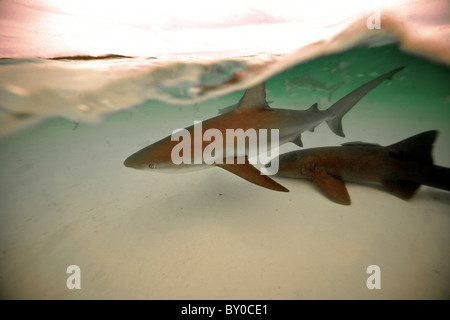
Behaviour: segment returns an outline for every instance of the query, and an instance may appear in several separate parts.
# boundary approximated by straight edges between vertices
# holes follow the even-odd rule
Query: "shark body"
[[[224,114],[230,112],[234,110],[238,107],[239,103],[237,103],[220,109],[218,110],[218,114]],[[269,104],[273,102],[274,101],[268,101],[267,103]]]
[[[265,86],[264,82],[246,90],[236,109],[202,122],[202,135],[209,129],[219,130],[225,137],[227,129],[242,129],[243,135],[249,129],[279,129],[279,145],[290,141],[302,147],[301,133],[307,130],[313,131],[315,127],[325,121],[333,132],[339,136],[344,136],[342,125],[342,117],[362,98],[385,80],[390,78],[404,67],[401,67],[388,72],[366,83],[342,98],[326,110],[319,110],[316,103],[306,110],[295,110],[270,108],[266,100]],[[220,167],[262,187],[278,191],[289,191],[250,164],[247,157],[249,149],[243,154],[235,156],[242,161],[228,159],[221,164],[207,164],[200,160],[200,164],[194,160],[189,164],[174,164],[171,158],[171,152],[178,142],[172,140],[172,135],[161,140],[138,151],[127,158],[124,163],[125,166],[137,169],[170,170],[172,172],[179,172],[184,169],[199,169],[214,166]],[[210,142],[204,141],[200,144],[191,143],[191,155],[201,154]],[[195,134],[195,125],[185,128],[192,136]],[[202,148],[197,151],[193,148]],[[224,143],[223,148],[228,147]]]
[[[421,184],[450,191],[450,169],[434,165],[431,153],[433,144],[438,131],[428,131],[409,138],[389,146],[383,147],[378,145],[359,142],[345,144],[338,147],[325,147],[294,151],[279,156],[279,166],[278,176],[312,179],[321,190],[332,200],[340,204],[349,205],[351,201],[344,181],[357,182],[373,182],[383,184],[388,191],[401,198],[408,199],[412,197]]]

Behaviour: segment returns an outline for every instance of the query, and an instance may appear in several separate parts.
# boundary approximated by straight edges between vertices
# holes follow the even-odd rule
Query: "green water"
[[[387,82],[382,89],[373,90],[367,98],[382,104],[388,104],[393,101],[398,101],[396,108],[415,114],[421,115],[425,113],[432,113],[450,119],[450,69],[446,66],[433,63],[416,56],[409,55],[398,50],[397,45],[390,45],[373,48],[355,48],[335,55],[322,57],[313,60],[299,65],[281,73],[267,82],[267,86],[282,95],[284,90],[283,86],[284,80],[300,75],[304,75],[309,69],[311,77],[321,82],[331,84],[338,83],[348,76],[349,80],[346,84],[339,88],[333,96],[333,101],[357,86],[389,70],[402,66],[407,67],[396,75],[394,81]],[[324,92],[308,92],[308,90],[298,90],[301,99],[306,99],[306,105],[327,97]]]
[[[106,116],[101,123],[89,125],[58,118],[50,119],[40,125],[0,139],[0,171],[2,179],[0,209],[0,298],[63,299],[92,298],[199,299],[297,299],[320,298],[387,299],[448,298],[450,276],[449,231],[449,192],[423,187],[410,202],[398,199],[379,186],[347,184],[353,205],[344,207],[330,201],[308,181],[289,179],[277,180],[291,190],[287,194],[263,189],[218,168],[183,174],[169,174],[132,170],[123,166],[124,159],[132,153],[170,134],[174,130],[217,115],[220,108],[237,103],[242,95],[242,91],[190,106],[180,106],[151,101]],[[426,130],[440,130],[433,154],[437,164],[449,167],[450,68],[399,51],[395,45],[374,48],[357,48],[330,56],[323,56],[280,73],[266,82],[267,98],[273,108],[305,109],[317,101],[322,110],[360,85],[389,70],[402,66],[406,68],[368,94],[343,118],[345,138],[337,137],[323,124],[302,136],[306,148],[355,141],[373,142],[387,145]],[[330,102],[326,91],[298,88],[286,92],[285,81],[309,71],[310,78],[329,85],[348,80],[332,96]],[[69,290],[66,286],[66,267],[73,264],[79,265],[82,273],[82,290]],[[367,267],[374,264],[380,266],[382,274],[382,290],[370,290],[366,287]]]

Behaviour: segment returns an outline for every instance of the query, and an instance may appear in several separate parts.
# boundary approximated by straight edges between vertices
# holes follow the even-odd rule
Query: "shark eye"
[[[156,164],[150,164],[147,166],[151,169],[156,169]]]

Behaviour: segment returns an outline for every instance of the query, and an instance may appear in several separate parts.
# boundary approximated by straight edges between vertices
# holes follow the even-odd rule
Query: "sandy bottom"
[[[450,193],[423,187],[411,201],[400,200],[378,187],[350,184],[348,188],[353,202],[351,206],[340,206],[326,199],[310,181],[277,179],[292,192],[278,193],[255,186],[219,168],[214,168],[179,175],[132,170],[121,165],[128,155],[170,133],[173,128],[193,124],[186,116],[192,109],[179,110],[175,107],[165,112],[141,118],[138,111],[126,111],[109,117],[100,125],[75,125],[70,121],[55,119],[35,128],[0,141],[1,198],[0,231],[0,297],[16,299],[338,299],[450,299]],[[333,135],[324,124],[304,137],[305,148],[326,142],[332,144],[372,137],[371,142],[392,143],[425,130],[437,129],[418,119],[403,120],[404,130],[388,123],[384,131],[373,125],[363,125],[350,116],[343,124],[349,139],[343,140]],[[68,265],[78,265],[81,270],[81,290],[69,290],[66,285]],[[381,269],[381,290],[368,290],[366,268],[375,264]],[[444,131],[435,147],[441,164],[450,166],[448,155],[443,153],[449,133]],[[357,116],[364,116],[363,107]],[[168,113],[173,121],[167,124]]]

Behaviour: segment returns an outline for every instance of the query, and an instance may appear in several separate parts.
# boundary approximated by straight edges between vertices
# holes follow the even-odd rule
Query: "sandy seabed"
[[[289,189],[290,193],[277,193],[251,184],[219,168],[213,168],[179,175],[131,170],[121,164],[128,155],[168,134],[175,128],[192,124],[186,116],[192,113],[191,107],[173,108],[141,116],[139,110],[127,110],[108,117],[99,125],[77,125],[64,119],[55,119],[0,141],[1,199],[0,232],[0,297],[5,299],[422,299],[450,299],[450,196],[448,192],[422,187],[412,201],[403,201],[376,186],[347,184],[353,205],[342,206],[329,201],[311,182],[303,180],[275,179]],[[305,147],[313,147],[323,142],[334,144],[373,137],[370,142],[389,144],[429,129],[424,122],[414,118],[404,122],[404,128],[387,125],[385,130],[378,130],[367,108],[360,107],[343,120],[348,139],[336,138],[324,124],[304,136]],[[79,265],[81,272],[81,290],[69,290],[66,285],[68,265]],[[381,290],[368,290],[366,268],[375,264],[381,269]],[[438,159],[450,159],[442,156],[449,133],[443,131],[435,147]],[[363,126],[357,117],[366,119]]]

